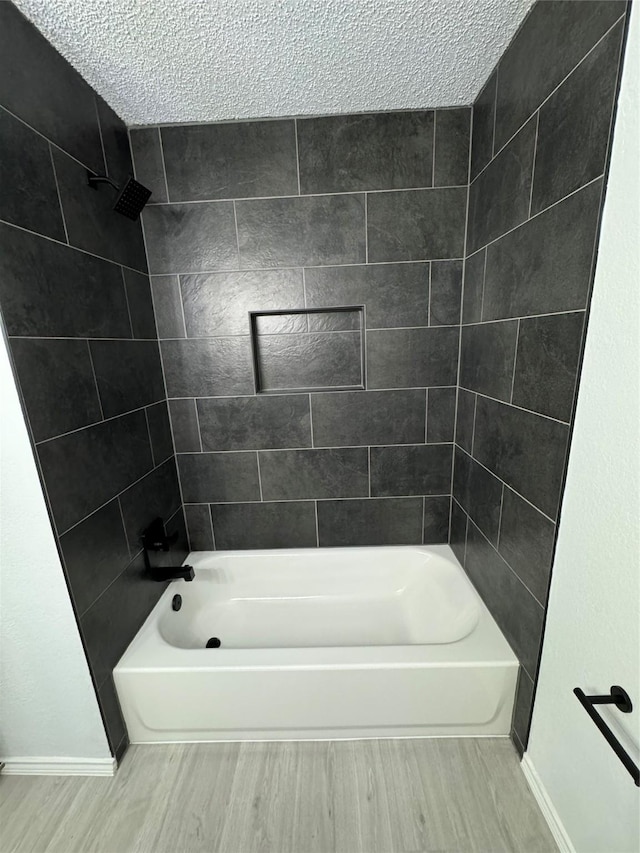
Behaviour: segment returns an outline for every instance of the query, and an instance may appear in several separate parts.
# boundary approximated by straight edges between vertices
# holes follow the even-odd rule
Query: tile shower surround
[[[226,124],[146,128],[130,131],[137,177],[155,190],[142,218],[180,478],[191,544],[195,548],[248,548],[448,542],[470,139],[470,108]],[[271,323],[258,340],[269,365],[270,388],[304,388],[308,393],[255,394],[248,312],[326,309],[364,305],[363,334],[365,390],[335,391],[318,389],[360,383],[360,336],[354,312],[261,317]]]
[[[624,28],[625,2],[545,2],[535,5],[474,104],[469,207],[467,234],[450,544],[511,643],[521,663],[512,737],[520,752],[526,747],[547,599],[547,594],[591,287]]]
[[[297,545],[445,541],[452,489],[451,544],[523,663],[514,718],[514,740],[520,749],[526,742],[591,275],[625,4],[614,2],[536,4],[473,106],[469,213],[467,217],[469,110],[456,109],[382,115],[137,130],[131,133],[138,178],[155,190],[145,223],[153,296],[150,301],[140,229],[126,229],[96,196],[74,192],[84,166],[122,178],[130,164],[124,128],[110,110],[8,2],[1,2],[6,72],[0,78],[0,133],[3,150],[21,152],[0,184],[19,188],[0,197],[0,231],[3,246],[0,302],[44,482],[69,583],[112,747],[121,753],[127,742],[110,676],[111,667],[163,589],[140,582],[140,554],[135,555],[140,506],[182,521],[172,444],[178,453],[192,545],[223,548],[245,546],[267,547],[282,544]],[[348,304],[366,304],[367,362],[373,363],[373,383],[365,392],[255,396],[248,374],[247,310]],[[172,437],[157,368],[156,325],[169,389]],[[460,365],[450,339],[460,335],[461,261],[465,261]],[[287,328],[273,336],[287,358]],[[68,478],[80,460],[90,477]],[[453,485],[443,486],[455,458]]]
[[[89,189],[86,184],[86,169],[122,180],[132,170],[127,130],[114,113],[9,2],[0,2],[0,306],[28,426],[66,578],[113,753],[120,757],[128,742],[111,676],[112,668],[165,588],[144,578],[138,537],[141,529],[158,514],[171,519],[171,527],[180,533],[180,543],[169,559],[182,561],[188,550],[141,226],[112,212],[112,188]]]

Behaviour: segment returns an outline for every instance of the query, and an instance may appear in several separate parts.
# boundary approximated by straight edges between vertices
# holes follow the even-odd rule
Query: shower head
[[[144,207],[152,193],[151,191],[137,181],[130,175],[121,187],[111,179],[105,176],[96,176],[90,173],[88,175],[88,184],[95,190],[97,183],[107,183],[118,190],[118,195],[113,205],[113,209],[130,219],[135,221]]]

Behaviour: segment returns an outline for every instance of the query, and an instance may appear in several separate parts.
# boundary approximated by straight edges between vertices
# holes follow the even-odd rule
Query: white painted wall
[[[0,335],[0,740],[0,760],[61,758],[108,759],[110,754],[96,698],[72,609],[35,465],[4,338]]]
[[[640,738],[640,475],[639,333],[640,314],[640,4],[634,2],[625,61],[583,370],[556,553],[539,683],[527,756],[537,773],[576,852],[617,853],[640,850],[640,791],[573,695],[571,690],[578,685],[588,693],[607,693],[611,684],[622,684],[634,701],[634,711],[628,715],[600,706],[600,710],[637,761]]]

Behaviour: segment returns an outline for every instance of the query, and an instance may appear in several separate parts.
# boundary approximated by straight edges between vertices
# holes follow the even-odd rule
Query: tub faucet
[[[188,581],[192,581],[195,575],[193,567],[188,565],[180,566],[166,566],[152,567],[149,558],[149,551],[169,551],[171,546],[178,538],[177,532],[170,535],[166,533],[164,522],[158,517],[142,532],[141,540],[144,550],[144,562],[152,580],[160,582],[181,579]]]
[[[194,579],[195,575],[193,567],[189,565],[174,567],[162,567],[150,568],[150,573],[152,580],[161,582],[180,579],[190,582]]]

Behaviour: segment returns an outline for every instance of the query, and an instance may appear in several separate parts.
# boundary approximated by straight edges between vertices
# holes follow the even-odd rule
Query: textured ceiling
[[[16,0],[16,4],[129,125],[221,120],[466,105],[472,102],[529,8],[533,0]]]

